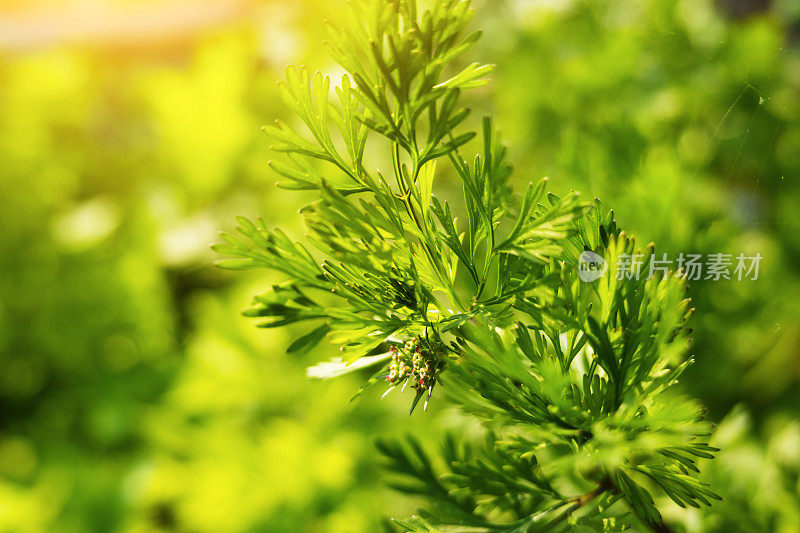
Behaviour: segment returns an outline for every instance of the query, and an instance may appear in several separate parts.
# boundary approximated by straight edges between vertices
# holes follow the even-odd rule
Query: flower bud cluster
[[[392,358],[388,368],[388,374],[386,378],[393,386],[407,380],[415,388],[419,390],[430,389],[436,382],[437,375],[443,364],[442,358],[443,352],[434,348],[426,349],[422,348],[419,338],[415,338],[406,342],[402,347],[392,346],[391,350]]]

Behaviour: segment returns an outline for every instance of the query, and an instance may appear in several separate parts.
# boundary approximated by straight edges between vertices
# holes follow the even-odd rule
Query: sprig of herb
[[[558,531],[580,526],[609,532],[642,523],[660,532],[666,529],[651,494],[664,494],[681,506],[706,505],[718,497],[694,477],[699,459],[710,459],[716,450],[706,444],[710,429],[697,405],[674,392],[674,383],[691,360],[685,360],[690,310],[680,275],[655,276],[645,280],[627,273],[619,257],[636,252],[634,240],[620,231],[598,201],[584,203],[576,193],[563,198],[546,192],[546,182],[531,183],[519,197],[511,192],[505,148],[487,118],[482,123],[482,151],[469,163],[459,153],[477,133],[462,129],[470,110],[461,103],[461,92],[485,84],[492,66],[475,64],[451,71],[454,64],[480,37],[465,30],[473,14],[467,0],[438,0],[421,12],[413,0],[349,1],[349,21],[343,29],[332,25],[328,45],[334,58],[347,72],[331,95],[331,79],[289,66],[279,91],[307,131],[299,132],[280,122],[265,128],[281,158],[270,163],[286,188],[318,191],[318,200],[301,210],[308,229],[306,244],[294,242],[280,230],[239,218],[238,235],[225,234],[215,250],[230,257],[219,264],[228,268],[267,268],[283,273],[287,281],[256,297],[246,316],[263,318],[261,328],[308,322],[308,331],[290,345],[289,351],[308,351],[325,339],[341,348],[342,358],[309,368],[309,376],[323,379],[372,368],[369,384],[384,380],[390,390],[409,386],[415,391],[411,412],[423,396],[430,399],[438,383],[454,405],[482,420],[487,435],[482,446],[449,436],[436,462],[420,441],[380,441],[379,447],[398,476],[397,489],[426,497],[426,511],[397,523],[409,531]],[[445,167],[457,176],[462,188],[464,220],[459,222],[433,183]],[[602,256],[610,272],[593,283],[579,279],[580,255],[587,250]],[[371,139],[383,139],[390,172],[370,168],[364,158]],[[648,270],[654,247],[643,251],[642,272]]]

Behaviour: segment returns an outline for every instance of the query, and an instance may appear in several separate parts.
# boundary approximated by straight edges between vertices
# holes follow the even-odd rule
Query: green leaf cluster
[[[506,150],[488,118],[482,122],[481,152],[468,162],[460,153],[476,133],[466,128],[469,109],[461,103],[462,91],[485,84],[490,65],[455,66],[480,35],[465,32],[473,13],[467,0],[438,0],[424,12],[411,0],[380,1],[350,1],[346,27],[331,26],[330,48],[334,58],[347,72],[331,95],[331,80],[290,66],[280,92],[305,127],[299,132],[282,123],[265,128],[282,158],[271,163],[287,188],[317,191],[317,199],[301,210],[307,229],[306,245],[295,242],[279,229],[268,229],[262,220],[239,219],[238,235],[226,234],[215,250],[230,257],[220,263],[227,268],[267,268],[284,274],[287,280],[256,297],[246,315],[262,318],[262,328],[308,322],[308,331],[292,343],[288,351],[309,351],[324,339],[340,347],[343,357],[308,369],[310,376],[323,379],[370,368],[369,385],[384,378],[392,349],[414,338],[447,350],[447,361],[437,381],[452,403],[482,422],[483,441],[451,436],[434,457],[420,441],[380,441],[379,448],[397,475],[397,489],[426,497],[421,515],[397,523],[409,531],[504,531],[619,530],[633,526],[667,529],[651,495],[658,490],[681,506],[707,505],[718,496],[696,479],[697,460],[711,458],[716,450],[707,444],[710,428],[696,404],[674,392],[674,383],[692,359],[685,359],[690,309],[681,275],[648,275],[654,246],[639,251],[597,200],[587,203],[574,193],[562,198],[547,192],[545,180],[530,184],[521,195],[512,193]],[[579,276],[584,251],[602,255],[609,270],[598,281],[585,282]],[[433,184],[446,173],[456,176],[463,198],[456,202]],[[372,168],[366,157],[373,145],[391,164],[388,174]],[[629,271],[621,257],[642,253],[641,276]]]

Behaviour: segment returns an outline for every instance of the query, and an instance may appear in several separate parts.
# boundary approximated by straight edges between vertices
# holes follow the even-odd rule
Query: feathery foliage
[[[309,232],[304,245],[262,222],[239,218],[238,235],[225,234],[215,250],[229,257],[219,264],[230,269],[267,268],[284,273],[286,281],[257,296],[247,315],[261,319],[261,328],[306,322],[308,331],[290,345],[289,352],[310,350],[325,338],[341,348],[341,358],[309,368],[309,376],[324,379],[366,369],[373,373],[364,386],[384,381],[388,391],[413,389],[410,411],[441,391],[457,406],[482,422],[484,442],[449,435],[437,455],[417,440],[378,442],[399,490],[425,497],[426,507],[417,516],[396,522],[408,531],[503,531],[616,530],[646,526],[658,531],[667,530],[652,495],[665,494],[681,507],[707,505],[718,496],[695,478],[697,458],[711,458],[716,450],[707,444],[710,429],[697,405],[674,391],[674,383],[691,360],[685,357],[690,309],[682,276],[673,273],[648,276],[654,246],[640,251],[597,200],[587,204],[576,193],[563,198],[547,192],[544,179],[515,195],[508,184],[511,171],[502,142],[488,119],[483,119],[481,152],[469,162],[460,154],[477,134],[463,127],[470,110],[461,103],[461,92],[485,84],[492,66],[475,63],[457,70],[452,67],[480,36],[465,29],[473,14],[467,0],[436,0],[428,10],[418,10],[415,0],[351,1],[346,27],[331,26],[330,51],[346,73],[332,92],[330,78],[289,66],[280,94],[305,126],[300,132],[281,122],[265,128],[281,158],[270,163],[285,188],[316,191],[318,199],[301,210]],[[453,208],[433,184],[445,167],[459,178],[464,202]],[[597,281],[583,282],[578,273],[584,250],[601,255],[609,268]],[[367,159],[373,150],[383,150],[392,163],[388,173],[373,169]],[[641,252],[641,277],[622,258]]]

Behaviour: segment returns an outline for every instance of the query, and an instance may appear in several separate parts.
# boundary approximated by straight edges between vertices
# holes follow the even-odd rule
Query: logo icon
[[[584,282],[592,282],[602,277],[608,271],[608,266],[603,257],[596,253],[588,250],[581,253],[579,257],[579,277]]]

